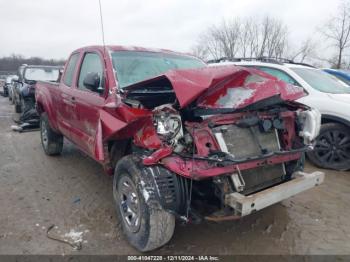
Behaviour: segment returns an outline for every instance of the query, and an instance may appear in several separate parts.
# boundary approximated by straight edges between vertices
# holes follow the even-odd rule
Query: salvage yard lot
[[[139,253],[129,246],[117,224],[112,195],[112,178],[104,174],[101,166],[86,156],[65,140],[62,157],[47,157],[42,150],[38,132],[16,133],[11,131],[13,109],[6,98],[0,97],[0,254],[135,254]],[[301,254],[350,254],[350,248],[350,174],[346,172],[325,171],[326,175],[325,183],[318,187],[238,221],[219,223],[204,223],[200,225],[183,225],[178,222],[173,239],[166,245],[152,254]],[[77,251],[68,245],[47,238],[46,229],[53,224],[57,226],[51,232],[60,236],[68,235],[82,239],[82,249]],[[308,164],[306,170],[310,172],[318,169]]]

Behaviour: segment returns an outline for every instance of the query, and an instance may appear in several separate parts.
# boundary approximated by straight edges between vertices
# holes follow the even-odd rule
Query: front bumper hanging
[[[237,192],[225,195],[225,204],[231,207],[235,210],[236,215],[243,217],[257,211],[274,204],[307,190],[319,185],[324,181],[324,173],[318,171],[311,173],[297,172],[293,174],[294,179],[272,187],[251,195],[245,196]]]

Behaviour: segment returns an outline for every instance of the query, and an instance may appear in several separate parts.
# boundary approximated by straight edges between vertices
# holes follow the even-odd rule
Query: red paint
[[[135,133],[134,138],[134,144],[140,147],[150,149],[157,149],[161,148],[162,144],[162,143],[157,134],[152,121],[149,117],[143,123],[142,127]]]
[[[289,101],[295,100],[304,96],[305,94],[302,88],[289,85],[269,75],[255,69],[235,66],[224,66],[220,67],[208,67],[199,69],[179,70],[171,70],[160,76],[140,82],[129,87],[128,90],[130,90],[152,82],[157,82],[165,78],[169,80],[175,92],[180,105],[182,109],[198,98],[197,105],[204,108],[225,108],[225,106],[219,105],[218,100],[223,97],[226,96],[229,88],[242,88],[254,92],[252,96],[245,100],[243,100],[234,108],[240,108],[259,101],[276,95],[280,95],[282,100]],[[247,77],[257,75],[264,81],[246,83]]]
[[[106,56],[103,47],[93,46],[79,49],[73,52],[79,54],[78,62],[73,74],[73,84],[70,88],[62,82],[57,85],[46,83],[38,83],[36,89],[36,99],[39,112],[47,112],[51,127],[61,133],[94,159],[107,166],[108,159],[106,146],[109,141],[121,139],[132,139],[134,145],[149,150],[153,150],[153,154],[143,159],[143,164],[150,165],[160,163],[180,175],[200,179],[234,172],[238,168],[242,170],[256,167],[265,164],[280,163],[300,158],[300,153],[295,153],[270,157],[264,160],[254,160],[244,163],[222,167],[213,166],[213,162],[185,159],[173,154],[173,149],[162,141],[156,132],[153,121],[153,111],[140,108],[133,108],[123,102],[124,95],[119,92],[111,60],[108,54],[110,50],[118,51],[127,50],[174,53],[166,50],[150,50],[142,48],[129,48],[117,46],[106,47]],[[280,96],[282,100],[289,101],[299,98],[303,95],[303,90],[290,86],[262,72],[252,69],[232,66],[185,70],[175,70],[169,71],[162,75],[133,85],[129,90],[160,79],[168,79],[174,91],[181,109],[197,100],[197,106],[204,108],[221,108],[225,107],[222,101],[226,101],[228,96],[238,90],[242,97],[236,97],[235,108],[240,108],[273,96]],[[217,125],[232,124],[252,113],[237,113],[213,116],[199,123],[185,122],[184,126],[192,136],[196,149],[195,156],[202,157],[208,156],[210,151],[219,150],[219,146],[210,128],[209,123]],[[100,94],[78,89],[77,84],[79,69],[86,52],[94,52],[98,54],[103,62],[105,74],[105,92]],[[288,128],[283,135],[283,145],[285,150],[291,149],[292,142],[295,137],[295,114],[292,110],[280,115],[284,120]],[[253,112],[262,119],[276,117],[263,112]],[[250,80],[252,76],[258,75],[264,81],[256,82]],[[66,71],[61,78],[65,79]]]
[[[302,153],[292,153],[286,155],[272,156],[262,160],[254,160],[243,163],[230,165],[223,167],[216,167],[213,162],[209,163],[209,162],[200,160],[186,159],[186,160],[176,156],[171,157],[167,157],[161,160],[161,164],[168,168],[170,170],[176,173],[188,178],[192,178],[198,180],[225,174],[231,174],[240,170],[244,170],[256,168],[260,166],[266,165],[270,165],[287,162],[293,160],[300,159]]]
[[[143,164],[146,165],[153,165],[158,164],[159,161],[164,158],[170,156],[173,152],[172,148],[168,146],[161,148],[156,151],[151,155],[143,159]]]

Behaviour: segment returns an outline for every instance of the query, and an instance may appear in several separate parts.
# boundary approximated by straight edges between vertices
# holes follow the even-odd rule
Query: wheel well
[[[36,105],[36,109],[39,115],[40,115],[45,112],[45,110],[42,104],[41,103],[37,103]]]
[[[116,164],[120,158],[131,153],[131,139],[124,139],[122,140],[114,140],[108,141],[108,150],[110,162],[113,169],[116,165]]]
[[[328,115],[322,115],[321,122],[321,124],[332,123],[336,123],[344,125],[348,127],[350,127],[350,122],[342,118],[334,116]]]

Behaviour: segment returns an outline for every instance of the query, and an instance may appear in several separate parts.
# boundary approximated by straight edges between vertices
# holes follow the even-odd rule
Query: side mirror
[[[84,86],[88,89],[94,92],[98,92],[101,93],[105,90],[104,89],[100,87],[100,85],[101,79],[99,74],[94,72],[89,72],[85,77],[83,81]]]
[[[63,69],[59,69],[59,74],[57,80],[57,82],[61,82],[61,80],[63,73]]]

